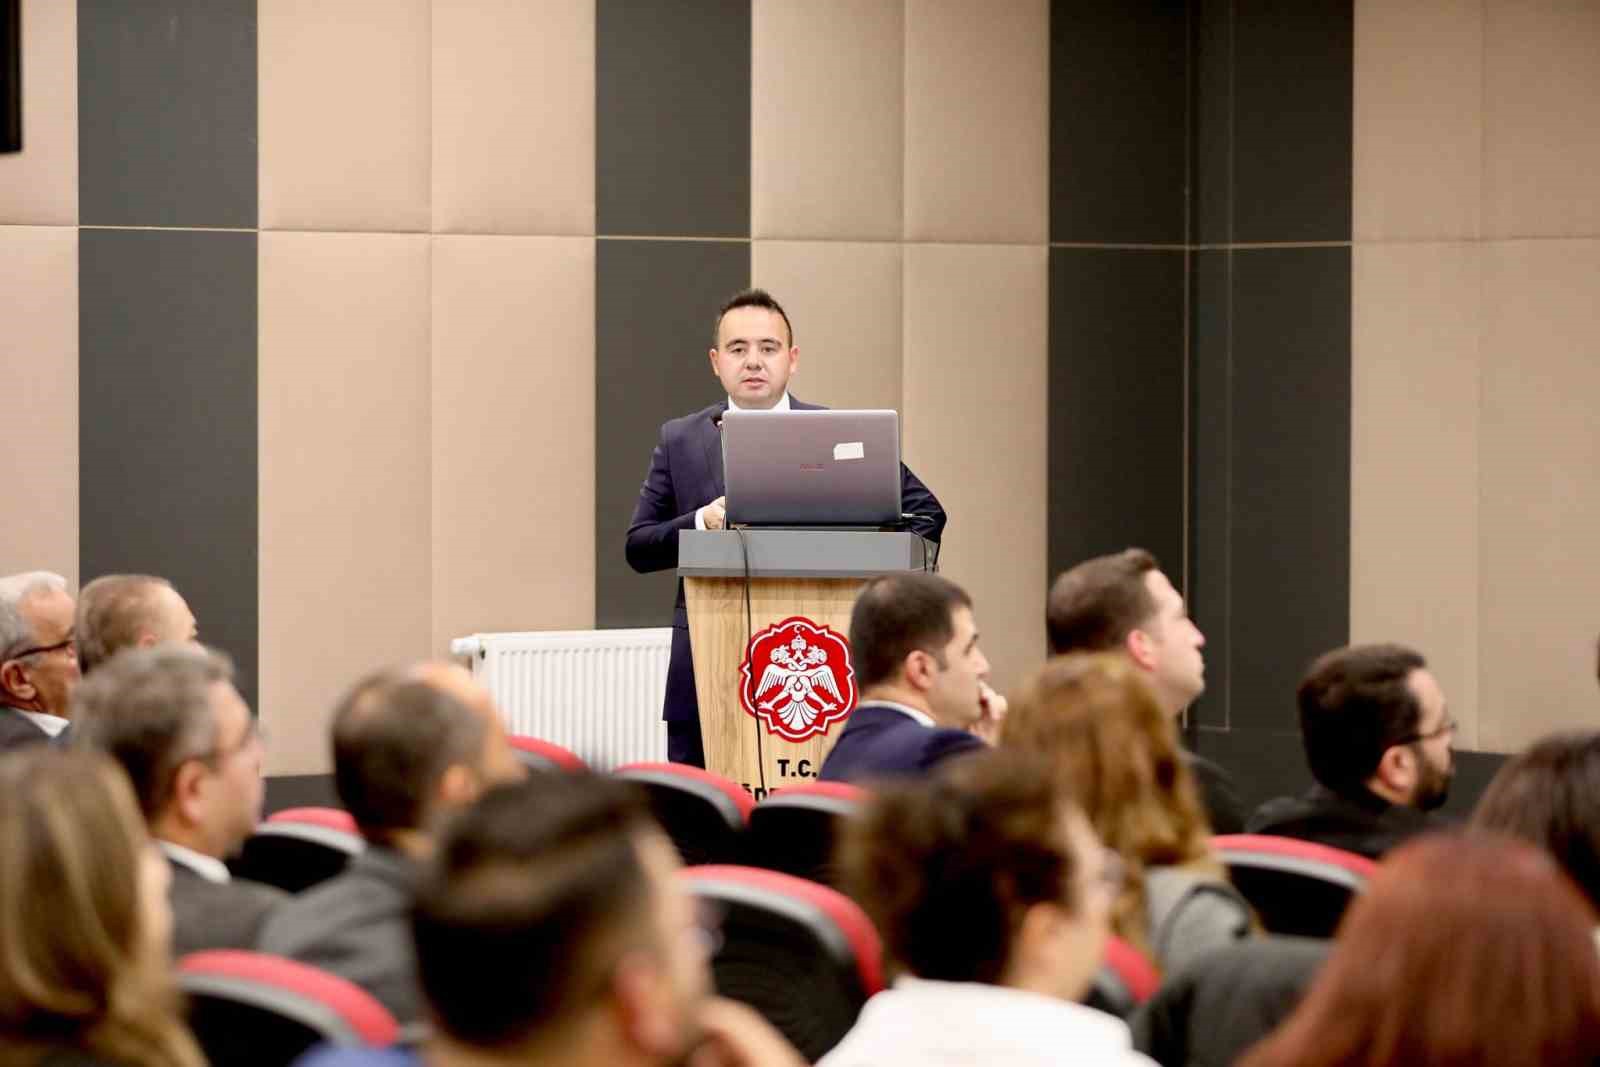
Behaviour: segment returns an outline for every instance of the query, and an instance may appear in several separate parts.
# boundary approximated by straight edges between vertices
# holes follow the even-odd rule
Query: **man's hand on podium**
[[[700,509],[700,523],[702,528],[706,530],[719,530],[724,528],[726,515],[725,504],[725,496],[718,498]]]

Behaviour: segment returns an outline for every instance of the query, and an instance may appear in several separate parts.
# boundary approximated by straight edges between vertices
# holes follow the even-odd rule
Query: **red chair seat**
[[[1376,865],[1371,859],[1331,847],[1298,839],[1268,835],[1239,834],[1214,837],[1213,845],[1229,873],[1230,880],[1255,910],[1264,927],[1271,933],[1319,938],[1332,937],[1351,899],[1363,890]]]

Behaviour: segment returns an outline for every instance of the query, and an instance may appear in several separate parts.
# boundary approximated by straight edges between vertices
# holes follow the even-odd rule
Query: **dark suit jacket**
[[[626,536],[626,559],[637,572],[645,573],[677,567],[679,532],[695,529],[695,512],[724,494],[724,477],[718,420],[729,404],[724,400],[693,414],[668,421],[663,427]],[[672,643],[663,718],[670,721],[697,720],[698,709],[683,584],[677,584]],[[911,471],[902,464],[902,511],[925,517],[909,522],[909,529],[938,543],[947,519],[936,498]],[[805,403],[790,395],[793,410],[816,410],[822,406]]]
[[[370,843],[363,852],[351,860],[344,873],[298,895],[269,918],[260,940],[259,950],[296,959],[343,977],[370,992],[404,1025],[422,1020],[424,1014],[418,982],[409,918],[415,890],[416,866],[398,851]]]
[[[31,720],[19,710],[8,707],[0,707],[0,751],[29,744],[50,742],[51,738],[47,731]]]
[[[175,957],[207,949],[254,949],[265,921],[271,910],[291,898],[279,889],[242,879],[234,879],[226,883],[214,883],[175,860],[170,862],[172,874],[169,898],[173,914],[173,953]]]
[[[1449,827],[1449,820],[1413,808],[1393,805],[1363,789],[1347,794],[1337,794],[1318,784],[1299,797],[1280,797],[1265,803],[1249,818],[1247,832],[1290,837],[1322,844],[1378,859],[1391,849],[1416,834]]]
[[[1227,771],[1219,765],[1194,753],[1185,751],[1182,755],[1194,778],[1213,833],[1218,835],[1243,833],[1247,816],[1242,803]]]
[[[984,749],[986,744],[974,735],[958,730],[922,725],[895,708],[879,704],[867,703],[858,706],[850,716],[836,743],[825,760],[819,775],[822,780],[853,782],[878,777],[923,774],[946,758]]]

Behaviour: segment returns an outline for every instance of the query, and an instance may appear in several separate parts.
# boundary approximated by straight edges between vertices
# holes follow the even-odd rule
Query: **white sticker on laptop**
[[[836,443],[833,450],[834,461],[860,460],[864,458],[864,447],[863,442],[844,442]]]

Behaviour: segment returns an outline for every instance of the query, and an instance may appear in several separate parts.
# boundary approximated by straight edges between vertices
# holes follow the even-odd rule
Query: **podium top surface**
[[[910,532],[814,529],[747,529],[741,532],[685,530],[679,533],[678,572],[681,577],[736,577],[791,578],[866,578],[888,573],[926,569],[926,541]]]

